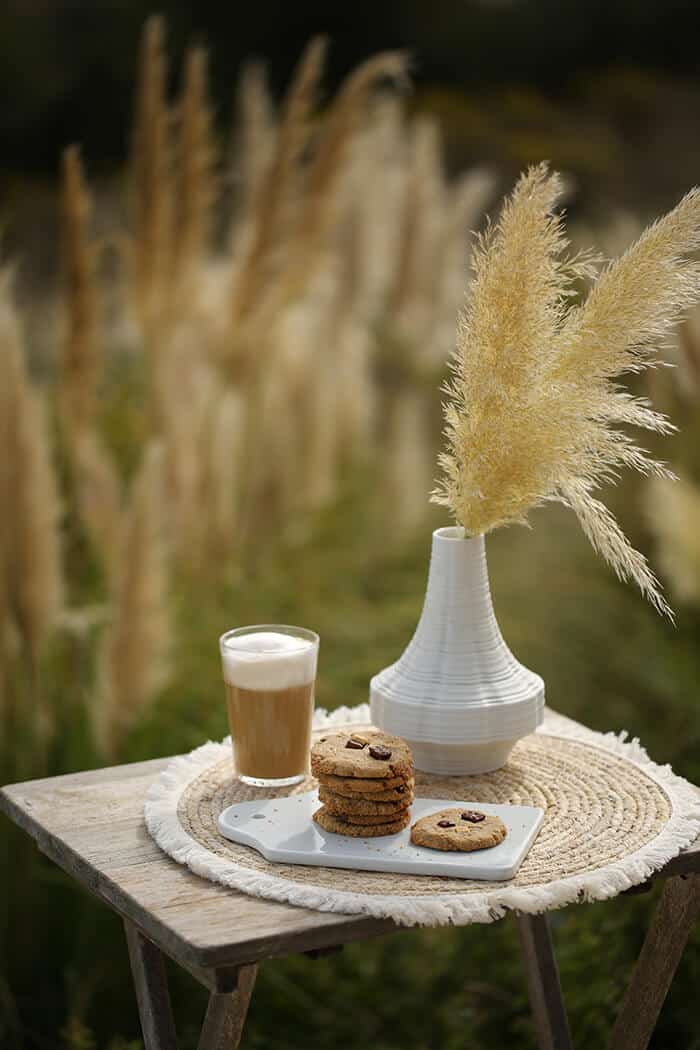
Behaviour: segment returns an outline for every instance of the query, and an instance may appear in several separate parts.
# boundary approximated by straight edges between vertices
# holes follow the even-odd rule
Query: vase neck
[[[405,705],[415,713],[415,732],[421,733],[421,716],[432,704],[444,709],[465,709],[486,705],[493,711],[498,704],[541,703],[543,692],[542,680],[522,666],[511,653],[502,636],[494,613],[489,586],[484,537],[465,538],[462,529],[441,529],[434,532],[428,583],[422,613],[412,640],[398,660],[374,679],[374,693],[383,697],[382,703]]]
[[[433,637],[439,635],[445,652],[458,652],[463,656],[472,651],[483,651],[507,650],[495,617],[489,584],[484,535],[466,538],[462,529],[438,529],[433,534],[430,568],[424,605],[414,639],[417,645],[421,645],[421,637],[428,633]]]

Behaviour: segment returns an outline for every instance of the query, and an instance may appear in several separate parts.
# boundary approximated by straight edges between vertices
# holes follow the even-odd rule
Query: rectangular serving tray
[[[544,811],[538,807],[492,804],[463,800],[431,798],[417,798],[411,808],[411,822],[444,808],[465,807],[500,816],[509,831],[504,841],[495,847],[468,853],[439,851],[410,844],[410,827],[394,835],[365,838],[357,838],[324,831],[311,818],[319,804],[317,790],[304,793],[286,797],[243,802],[228,807],[218,818],[219,832],[229,840],[256,848],[267,860],[293,864],[484,880],[505,881],[514,876],[536,837],[544,819]]]

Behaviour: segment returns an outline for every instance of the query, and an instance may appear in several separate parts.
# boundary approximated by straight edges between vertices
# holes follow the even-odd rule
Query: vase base
[[[441,775],[473,775],[487,773],[502,768],[518,738],[475,744],[441,744],[407,740],[412,751],[416,770]]]

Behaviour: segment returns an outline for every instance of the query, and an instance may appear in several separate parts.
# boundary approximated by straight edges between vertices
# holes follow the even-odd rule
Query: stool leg
[[[525,966],[530,1002],[540,1050],[573,1050],[566,1010],[562,995],[547,915],[519,914],[517,918],[522,953]]]
[[[622,1005],[613,1029],[610,1044],[611,1050],[645,1050],[650,1040],[673,977],[681,958],[694,921],[700,912],[700,874],[667,878]]]
[[[232,992],[211,992],[198,1046],[198,1050],[237,1050],[239,1045],[257,973],[257,965],[247,965],[239,967],[236,989]]]
[[[125,919],[124,926],[144,1042],[146,1050],[177,1050],[177,1041],[170,1000],[165,967],[165,958],[159,948],[144,936],[134,924]]]

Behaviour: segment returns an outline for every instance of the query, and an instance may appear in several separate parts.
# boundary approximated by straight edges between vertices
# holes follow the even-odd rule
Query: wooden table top
[[[172,759],[166,758],[10,785],[0,791],[0,809],[36,840],[45,854],[124,917],[138,925],[164,951],[187,967],[208,969],[231,966],[286,954],[315,950],[370,937],[398,929],[392,921],[309,910],[249,896],[199,878],[163,854],[147,832],[143,818],[144,797],[152,780]],[[700,871],[700,836],[692,846],[668,863],[656,877]]]
[[[146,791],[157,774],[173,759],[167,758],[9,785],[0,791],[0,808],[34,838],[42,851],[83,885],[137,925],[169,955],[189,966],[207,968],[253,962],[259,959],[312,950],[375,936],[397,928],[392,921],[314,911],[249,896],[200,878],[165,855],[150,836],[144,824],[143,808]]]

